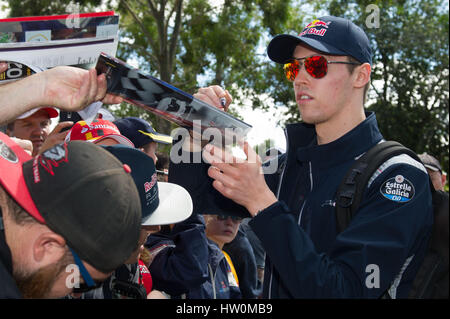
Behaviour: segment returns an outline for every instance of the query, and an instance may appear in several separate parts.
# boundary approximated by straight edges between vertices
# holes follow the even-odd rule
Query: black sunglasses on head
[[[95,289],[99,288],[102,284],[102,282],[95,281],[90,275],[86,268],[84,266],[80,258],[76,252],[71,248],[69,247],[70,250],[74,258],[75,263],[78,267],[79,271],[85,282],[81,283],[78,284],[78,287],[74,287],[72,291],[74,293],[82,293]]]
[[[95,282],[95,285],[91,286],[85,283],[79,283],[79,287],[77,288],[73,288],[72,292],[75,293],[84,293],[101,287],[103,283],[104,282]]]

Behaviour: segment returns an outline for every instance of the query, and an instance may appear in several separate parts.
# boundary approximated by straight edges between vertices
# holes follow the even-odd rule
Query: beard
[[[51,298],[50,293],[53,287],[61,272],[65,270],[67,263],[61,260],[54,264],[48,265],[41,268],[31,273],[23,269],[19,269],[16,271],[14,271],[14,278],[17,285],[22,294],[23,298],[29,299],[46,298]]]

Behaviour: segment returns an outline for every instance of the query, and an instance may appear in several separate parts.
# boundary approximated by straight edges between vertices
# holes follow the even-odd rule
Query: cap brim
[[[166,225],[180,222],[188,218],[192,213],[193,209],[193,205],[191,197],[187,190],[177,184],[162,182],[158,182],[159,204],[157,209],[148,217],[142,221],[142,225],[147,226],[162,225]]]
[[[100,141],[105,139],[108,138],[114,139],[116,141],[120,144],[132,147],[134,148],[135,147],[133,143],[129,139],[124,136],[120,135],[110,134],[111,135],[106,135],[96,139],[87,140],[96,143],[100,142]]]
[[[141,133],[149,137],[156,142],[166,144],[170,144],[173,142],[173,138],[170,136],[162,134],[155,132],[151,133],[140,130],[137,130]]]
[[[49,107],[41,107],[39,108],[35,108],[29,111],[24,113],[18,117],[16,118],[19,119],[23,119],[28,117],[40,110],[45,110],[48,114],[49,118],[54,118],[58,116],[59,114],[59,113],[55,108]]]
[[[23,171],[22,164],[32,159],[32,157],[28,154],[17,144],[5,134],[0,132],[0,182],[4,188],[17,203],[39,222],[44,223],[46,222],[39,212],[34,203],[29,192],[23,176]]]
[[[428,164],[424,164],[425,167],[433,171],[440,171],[440,169],[434,166]]]
[[[334,55],[347,55],[347,53],[337,49],[329,44],[310,38],[286,34],[282,34],[274,37],[269,44],[267,49],[267,53],[270,59],[278,63],[283,64],[292,59],[294,50],[296,46],[302,43],[307,45],[312,48],[323,53]]]

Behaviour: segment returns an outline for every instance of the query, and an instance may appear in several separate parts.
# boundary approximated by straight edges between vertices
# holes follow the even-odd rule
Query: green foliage
[[[201,86],[219,85],[229,90],[234,97],[234,105],[238,105],[246,98],[260,102],[254,105],[262,105],[263,101],[258,101],[259,93],[264,92],[267,85],[264,73],[266,67],[265,54],[258,53],[260,46],[265,47],[265,43],[261,43],[266,30],[281,31],[288,12],[290,0],[255,1],[243,0],[226,0],[221,4],[213,6],[210,1],[202,0],[180,1],[135,1],[121,1],[118,10],[121,14],[122,39],[128,38],[132,41],[121,41],[117,55],[122,59],[137,58],[141,69],[148,70],[154,75],[192,94]],[[181,5],[182,9],[177,12],[176,5]],[[175,46],[176,50],[169,50],[171,45]],[[159,127],[165,123],[157,122]],[[180,18],[180,24],[175,22]],[[239,109],[235,107],[230,110]]]
[[[9,17],[16,17],[46,15],[53,15],[71,13],[68,6],[71,2],[79,5],[80,13],[87,12],[91,12],[93,8],[97,7],[101,4],[102,0],[79,0],[75,1],[65,0],[56,1],[52,0],[8,0],[8,6],[10,9]]]
[[[337,0],[320,0],[315,3],[315,11],[328,9],[329,14],[346,17],[362,27],[371,41],[373,52],[373,65],[369,98],[366,104],[367,109],[375,111],[380,128],[386,139],[397,140],[418,153],[427,152],[439,158],[445,171],[449,171],[449,80],[449,57],[448,53],[449,25],[448,7],[442,1],[434,0],[421,1],[415,0],[396,1],[392,0],[356,0],[351,1]],[[294,99],[292,86],[282,78],[280,65],[275,69],[270,66],[265,69],[266,89],[278,104],[287,106],[284,122],[295,122],[301,119]],[[369,28],[373,12],[369,5],[376,5],[379,9],[379,28]],[[292,29],[292,19],[286,22],[286,34]],[[301,18],[303,3],[295,11]],[[305,22],[297,25],[304,26]]]
[[[440,159],[445,170],[448,171],[449,155],[448,151],[449,109],[449,58],[448,54],[449,34],[449,21],[448,10],[441,1],[434,0],[420,1],[415,0],[393,1],[366,1],[331,1],[330,10],[331,14],[346,16],[362,26],[372,41],[374,56],[370,96],[367,108],[376,112],[380,128],[386,139],[397,140],[418,153],[427,152]],[[378,28],[367,28],[367,20],[371,10],[365,10],[369,4],[376,4],[380,11],[380,23]]]
[[[275,105],[286,107],[286,112],[283,114],[284,120],[282,124],[287,123],[296,122],[300,120],[300,115],[297,109],[297,105],[295,101],[294,91],[291,82],[287,81],[282,70],[282,66],[273,62],[266,58],[265,63],[261,69],[261,76],[255,83],[255,92],[258,96],[263,93],[268,93],[274,100]],[[285,16],[284,23],[277,28],[266,42],[265,46],[266,48],[272,36],[283,33],[296,34],[300,33],[310,18],[307,14],[308,12],[303,3],[296,2],[287,9]],[[253,107],[257,107],[267,111],[272,105],[256,99]]]
[[[397,140],[419,153],[426,151],[440,159],[445,171],[449,171],[448,136],[449,113],[449,64],[448,49],[449,27],[448,4],[440,0],[351,0],[318,0],[314,1],[288,0],[224,0],[220,3],[204,0],[147,0],[109,1],[110,8],[119,12],[121,30],[118,57],[125,60],[132,59],[137,60],[139,68],[193,94],[200,86],[216,84],[228,89],[234,97],[232,111],[238,114],[240,105],[246,100],[252,100],[254,108],[268,109],[274,105],[286,107],[283,123],[300,121],[291,82],[285,81],[281,66],[270,61],[265,52],[268,43],[273,36],[280,33],[298,34],[311,19],[330,14],[349,18],[364,29],[368,35],[373,47],[373,69],[367,109],[375,111],[381,129],[386,139]],[[64,13],[69,1],[31,0],[8,0],[12,16],[42,15]],[[119,109],[114,111],[118,116],[138,115],[152,121],[158,130],[168,133],[174,126],[135,107],[123,103]],[[103,1],[97,0],[78,1],[81,12],[95,8]],[[373,18],[371,8],[375,5],[379,10],[379,27],[369,27],[368,19]]]

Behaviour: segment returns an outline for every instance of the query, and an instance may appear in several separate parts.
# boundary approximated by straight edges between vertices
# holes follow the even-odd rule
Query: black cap
[[[291,59],[296,46],[302,43],[307,45],[320,52],[331,55],[340,55],[351,56],[361,63],[367,63],[372,64],[372,52],[369,40],[367,36],[363,30],[352,22],[343,18],[331,16],[324,16],[313,21],[306,26],[299,35],[281,34],[274,37],[271,41],[268,46],[267,52],[270,59],[278,63],[282,64]]]
[[[128,117],[124,118],[118,119],[113,122],[119,129],[120,133],[125,136],[132,141],[136,148],[139,148],[151,142],[155,142],[165,144],[172,144],[172,137],[156,132],[150,124],[146,121],[142,119],[135,117]]]
[[[37,157],[24,163],[22,167],[24,180],[32,200],[45,223],[50,229],[64,237],[68,244],[81,258],[100,271],[107,273],[112,271],[123,263],[137,246],[140,231],[141,213],[141,206],[139,196],[134,182],[130,174],[130,169],[111,154],[100,146],[82,141],[72,141],[66,144],[59,144]]]

